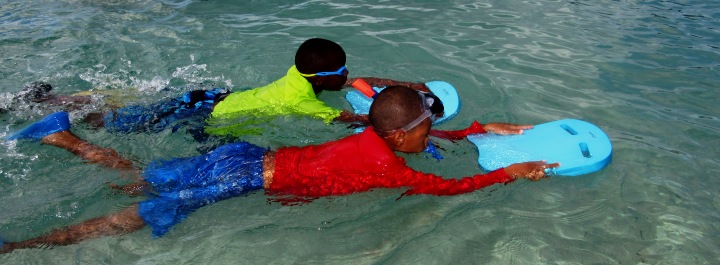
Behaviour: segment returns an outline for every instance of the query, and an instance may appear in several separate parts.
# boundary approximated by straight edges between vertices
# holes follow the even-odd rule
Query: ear
[[[406,132],[402,130],[399,130],[389,135],[384,138],[389,147],[394,150],[397,150],[404,144],[406,136]]]
[[[323,84],[323,78],[321,78],[317,76],[312,76],[310,77],[306,77],[309,83],[310,82],[313,87],[315,87],[319,86]]]

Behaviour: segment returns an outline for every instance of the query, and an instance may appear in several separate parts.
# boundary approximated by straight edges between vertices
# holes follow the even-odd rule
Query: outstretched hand
[[[547,176],[545,172],[546,169],[559,167],[561,165],[558,163],[553,163],[549,164],[544,161],[534,161],[530,162],[519,163],[513,164],[505,168],[505,170],[508,174],[514,178],[525,178],[530,180],[537,181]]]
[[[518,134],[522,134],[525,129],[531,129],[534,127],[531,125],[518,125],[506,123],[490,123],[483,125],[483,129],[488,132],[490,132],[502,135]]]

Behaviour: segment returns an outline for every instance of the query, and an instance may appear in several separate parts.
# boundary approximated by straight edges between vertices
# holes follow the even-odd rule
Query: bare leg
[[[7,253],[16,249],[29,248],[49,247],[74,244],[84,240],[108,236],[127,234],[138,230],[142,228],[146,225],[138,213],[138,206],[136,204],[119,212],[109,215],[88,220],[82,223],[54,230],[47,234],[39,237],[19,242],[11,242],[7,243],[0,249],[0,253]]]
[[[108,148],[102,148],[96,145],[91,144],[86,141],[81,139],[69,131],[62,131],[60,132],[51,134],[46,136],[41,139],[42,143],[51,145],[65,149],[82,158],[92,163],[97,163],[107,167],[131,172],[131,177],[134,179],[135,183],[124,186],[119,186],[114,184],[110,184],[110,188],[121,191],[130,195],[141,195],[143,188],[147,186],[147,183],[143,181],[138,169],[134,167],[131,161],[120,156],[115,150]]]
[[[51,145],[65,149],[82,158],[89,161],[91,163],[97,163],[107,167],[124,170],[137,170],[134,166],[131,161],[122,157],[114,150],[110,148],[102,148],[96,145],[91,144],[86,141],[81,139],[69,131],[62,131],[48,135],[42,138],[42,143]]]

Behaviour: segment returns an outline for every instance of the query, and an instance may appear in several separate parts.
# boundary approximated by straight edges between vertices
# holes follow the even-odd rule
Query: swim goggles
[[[417,91],[421,101],[424,112],[417,118],[406,125],[398,129],[391,130],[384,133],[392,133],[396,131],[401,130],[406,132],[416,127],[426,119],[430,118],[431,122],[434,122],[437,116],[436,114],[440,114],[444,112],[444,107],[441,101],[437,96],[430,92]]]
[[[319,72],[312,74],[306,74],[300,73],[300,75],[305,77],[320,76],[339,75],[341,76],[347,74],[348,72],[346,66],[341,66],[337,71],[331,72]]]
[[[444,107],[441,101],[437,96],[430,92],[417,91],[419,95],[422,104],[422,107],[425,111],[417,118],[401,128],[400,129],[405,131],[409,131],[417,126],[426,119],[430,118],[432,122],[434,122],[438,114],[443,113]]]

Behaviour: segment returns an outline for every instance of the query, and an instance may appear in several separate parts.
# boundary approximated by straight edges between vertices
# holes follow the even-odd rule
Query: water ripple
[[[118,90],[142,95],[143,100],[152,101],[211,85],[250,87],[266,84],[283,75],[292,61],[296,46],[309,37],[333,38],[346,49],[351,75],[384,77],[412,81],[446,80],[456,86],[463,100],[463,111],[443,129],[459,129],[474,120],[537,123],[568,117],[589,120],[607,131],[614,145],[613,163],[603,171],[578,178],[556,178],[541,182],[520,182],[454,197],[415,196],[396,201],[397,191],[380,191],[318,201],[299,207],[268,206],[261,194],[229,201],[194,214],[163,240],[151,240],[143,233],[124,236],[119,245],[115,239],[67,247],[68,251],[31,251],[16,255],[30,260],[79,261],[86,264],[112,256],[133,263],[168,263],[182,256],[200,262],[236,261],[238,256],[257,263],[313,261],[319,263],[486,263],[715,264],[720,204],[716,198],[720,165],[717,147],[720,143],[719,69],[720,65],[720,5],[713,1],[539,1],[466,0],[452,1],[338,1],[316,0],[295,2],[167,0],[147,1],[9,1],[0,4],[0,107],[13,106],[17,111],[3,114],[2,136],[44,114],[41,106],[14,103],[12,96],[26,84],[39,80],[53,83],[60,94],[89,90]],[[88,216],[99,216],[114,208],[117,197],[104,198],[104,182],[117,179],[111,173],[83,163],[65,152],[26,142],[3,145],[0,191],[6,216],[0,234],[16,238],[37,234]],[[179,133],[113,135],[77,126],[76,131],[93,143],[116,148],[141,166],[155,158],[196,155],[199,144]],[[316,144],[348,134],[344,126],[287,117],[267,124],[267,135],[244,139],[269,146]],[[408,162],[444,176],[464,176],[478,173],[473,146],[460,142],[444,144],[448,153],[443,163],[428,163],[419,156],[407,156]],[[341,92],[323,93],[320,97],[333,106],[347,107]]]

